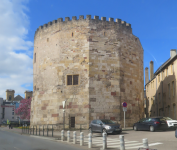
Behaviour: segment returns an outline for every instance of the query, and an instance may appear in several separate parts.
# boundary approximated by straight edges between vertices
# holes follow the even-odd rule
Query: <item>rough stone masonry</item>
[[[143,77],[143,49],[138,38],[132,34],[132,30],[131,25],[119,19],[114,22],[114,18],[109,18],[108,22],[105,17],[101,17],[101,21],[97,15],[92,20],[90,15],[87,15],[84,20],[84,16],[79,16],[79,19],[73,16],[71,21],[69,17],[65,17],[65,21],[61,18],[39,27],[35,33],[34,42],[34,62],[33,66],[34,76],[34,90],[31,108],[31,125],[46,124],[57,124],[63,122],[63,110],[62,101],[66,101],[65,111],[66,109],[65,119],[68,125],[71,117],[75,117],[75,127],[80,124],[89,124],[92,119],[109,119],[117,121],[123,125],[123,115],[122,104],[124,101],[128,103],[126,115],[126,126],[130,126],[144,116],[143,99],[144,80]]]

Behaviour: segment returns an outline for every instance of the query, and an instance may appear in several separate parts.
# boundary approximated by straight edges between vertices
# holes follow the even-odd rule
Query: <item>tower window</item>
[[[79,81],[79,75],[67,75],[67,85],[78,85]]]
[[[28,96],[28,100],[30,97],[31,96]]]
[[[11,96],[9,96],[9,100],[11,100]]]

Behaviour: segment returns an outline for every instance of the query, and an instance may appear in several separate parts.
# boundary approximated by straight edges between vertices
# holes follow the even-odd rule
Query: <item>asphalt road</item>
[[[34,137],[32,137],[28,135],[23,135],[11,132],[5,131],[2,130],[4,129],[0,129],[0,150],[78,150],[81,148],[77,147],[73,147],[73,145],[71,145],[55,141],[48,140]]]

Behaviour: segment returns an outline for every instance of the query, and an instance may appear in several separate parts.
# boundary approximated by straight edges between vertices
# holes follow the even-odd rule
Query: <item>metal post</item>
[[[143,148],[147,148],[148,149],[149,148],[148,143],[148,139],[146,138],[144,139],[142,139],[143,144]]]
[[[76,144],[77,142],[77,134],[75,130],[73,133],[73,144]]]
[[[44,135],[44,124],[43,126],[43,137]]]
[[[47,126],[47,137],[48,135],[48,124]]]
[[[88,135],[88,148],[92,148],[92,134],[90,132]]]
[[[82,131],[80,134],[80,146],[84,146],[84,133]]]
[[[36,127],[36,136],[37,134],[37,125]]]
[[[61,133],[61,141],[64,141],[64,130],[62,130]]]
[[[34,125],[33,127],[33,136],[34,134]]]
[[[40,135],[40,124],[39,126],[39,137]]]
[[[65,110],[63,108],[63,130],[65,130]]]
[[[125,110],[124,112],[124,129],[125,127]]]
[[[103,133],[103,150],[107,149],[107,134],[105,133]]]
[[[121,135],[119,136],[120,140],[120,150],[125,150],[124,135]]]
[[[70,131],[67,131],[67,142],[70,142]]]
[[[52,138],[53,136],[53,124],[52,126]]]

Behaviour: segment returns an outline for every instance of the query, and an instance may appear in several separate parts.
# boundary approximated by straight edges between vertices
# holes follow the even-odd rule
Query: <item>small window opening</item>
[[[72,33],[72,38],[73,36],[73,31]]]
[[[28,96],[28,100],[30,97],[31,96]]]
[[[79,81],[79,75],[67,75],[67,85],[78,85]]]
[[[11,96],[9,96],[9,100],[11,100]]]
[[[49,38],[47,38],[47,42],[49,42]]]

